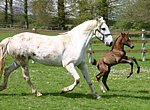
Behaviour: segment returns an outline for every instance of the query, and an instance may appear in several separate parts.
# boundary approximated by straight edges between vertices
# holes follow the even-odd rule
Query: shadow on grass
[[[149,96],[150,92],[150,91],[144,90],[136,90],[138,91],[132,90],[112,90],[108,92],[110,92],[112,91],[112,94],[105,94],[101,97],[104,98],[111,98],[115,97],[113,98],[118,97],[133,98],[135,98],[145,100],[150,100],[150,94]],[[116,93],[117,91],[118,93],[119,94]]]
[[[104,98],[108,99],[111,98],[117,98],[121,97],[128,98],[135,98],[145,100],[150,100],[150,91],[142,90],[135,91],[133,90],[134,91],[130,90],[112,90],[110,91],[106,91],[109,92],[109,93],[101,95],[102,97],[101,96],[102,100]],[[65,93],[61,94],[60,92],[55,92],[51,93],[41,93],[44,94],[40,97],[53,96],[60,97],[73,98],[77,98],[81,99],[79,98],[95,99],[92,94],[76,93],[71,92],[69,93]],[[35,96],[31,93],[23,93],[19,94],[15,93],[0,93],[0,96],[18,96],[16,97],[21,96]]]
[[[43,96],[51,95],[52,96],[61,96],[69,98],[82,98],[93,99],[95,98],[91,95],[93,94],[89,94],[77,93],[70,93],[72,92],[68,93],[64,93],[62,94],[58,92],[54,92],[56,93],[43,93]]]
[[[42,93],[42,96],[40,97],[47,96],[60,96],[61,98],[61,96],[69,98],[82,98],[93,99],[95,98],[91,95],[93,94],[89,94],[77,93],[64,93],[62,94],[58,92],[54,92],[56,93]],[[19,94],[15,93],[0,93],[0,96],[18,96],[16,97],[21,96],[35,96],[31,93],[23,93]]]

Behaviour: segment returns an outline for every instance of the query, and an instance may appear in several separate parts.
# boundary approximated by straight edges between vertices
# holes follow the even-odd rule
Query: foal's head
[[[117,39],[115,41],[112,47],[112,49],[119,49],[119,48],[123,49],[124,48],[124,44],[125,45],[131,48],[131,49],[135,47],[134,46],[132,42],[130,41],[129,34],[127,33],[121,33]]]
[[[131,48],[131,49],[135,47],[134,46],[132,42],[130,41],[129,34],[127,33],[121,33],[122,40],[122,44],[123,44]]]

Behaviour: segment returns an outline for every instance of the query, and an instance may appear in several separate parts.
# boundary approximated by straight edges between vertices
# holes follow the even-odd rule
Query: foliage
[[[116,13],[118,14],[117,17],[117,25],[115,25],[120,27],[118,28],[124,28],[124,29],[126,28],[131,29],[129,28],[139,29],[144,28],[149,29],[150,27],[149,25],[150,21],[150,15],[149,17],[150,11],[149,12],[150,8],[150,1],[148,0],[125,0],[127,1],[123,1],[120,3],[120,7],[118,8],[117,9]]]

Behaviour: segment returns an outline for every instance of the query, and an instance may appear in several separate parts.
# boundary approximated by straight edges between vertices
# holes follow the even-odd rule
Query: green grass
[[[12,73],[9,79],[8,88],[5,90],[0,92],[0,110],[149,110],[150,104],[149,105],[150,99],[150,90],[149,86],[150,82],[150,53],[146,53],[146,61],[144,62],[141,61],[141,53],[127,53],[127,55],[136,57],[141,67],[141,73],[136,75],[136,68],[134,65],[134,74],[128,79],[126,78],[130,70],[130,66],[126,64],[117,65],[113,67],[109,76],[108,80],[108,84],[111,90],[106,92],[104,95],[101,91],[95,77],[98,71],[96,67],[91,65],[87,63],[90,77],[97,92],[102,98],[98,100],[94,99],[87,84],[79,70],[79,74],[81,77],[81,81],[79,85],[71,92],[66,94],[60,94],[61,90],[64,86],[68,86],[69,84],[73,83],[73,79],[71,75],[62,67],[55,67],[45,66],[38,63],[32,64],[30,61],[29,67],[31,78],[33,83],[39,91],[43,93],[43,97],[36,97],[32,94],[30,89],[26,82],[23,78],[20,68]],[[101,44],[101,45],[95,44],[92,49],[111,49]],[[15,32],[5,33],[0,32],[0,39],[5,38],[6,36],[15,34]],[[92,56],[97,59],[106,53],[97,53]],[[11,59],[9,56],[6,60],[6,65],[9,65],[11,63]],[[140,49],[141,44],[136,44],[136,48]]]

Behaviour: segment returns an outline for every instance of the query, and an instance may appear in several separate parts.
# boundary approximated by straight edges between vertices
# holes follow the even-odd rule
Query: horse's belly
[[[62,65],[62,61],[60,56],[54,57],[48,56],[50,57],[41,57],[35,56],[31,56],[31,58],[32,60],[43,64],[46,65],[60,66]]]

